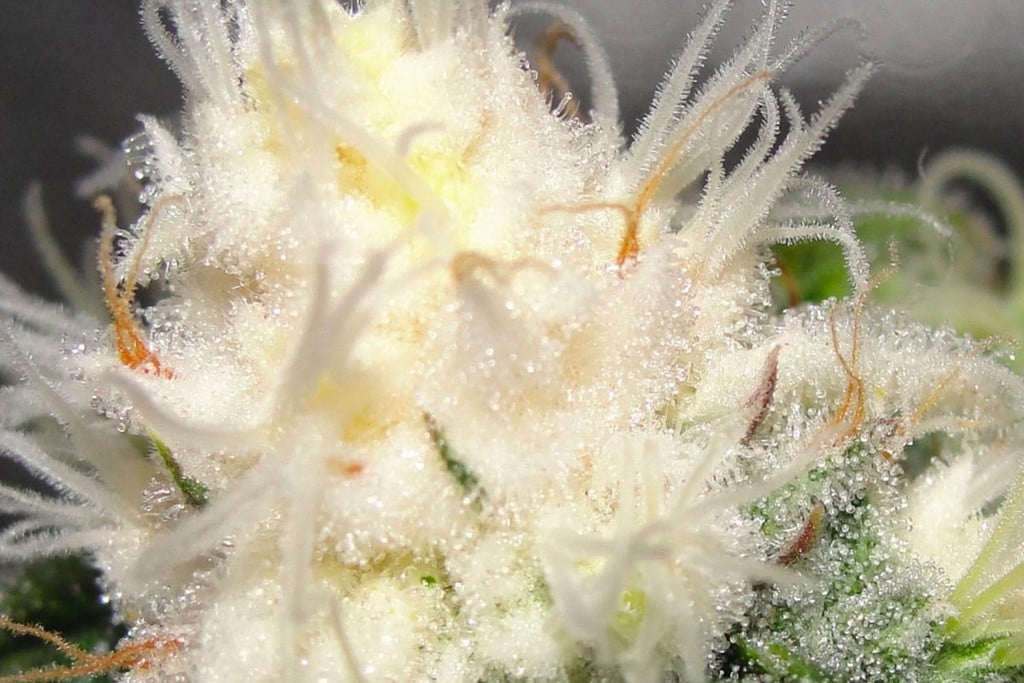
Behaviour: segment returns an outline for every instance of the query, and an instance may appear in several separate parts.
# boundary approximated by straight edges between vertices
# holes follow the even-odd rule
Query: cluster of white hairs
[[[810,29],[790,44],[776,44],[787,2],[768,0],[755,27],[721,67],[705,70],[704,58],[731,2],[714,1],[665,78],[637,134],[625,144],[608,61],[575,11],[541,0],[490,9],[484,0],[371,0],[348,9],[334,0],[143,0],[144,29],[185,87],[180,132],[146,116],[126,155],[142,186],[140,218],[121,225],[112,201],[101,196],[100,288],[109,319],[42,303],[0,280],[0,365],[10,381],[0,394],[0,449],[53,487],[50,496],[0,486],[0,511],[17,518],[0,534],[0,559],[17,560],[88,551],[129,634],[111,661],[124,681],[695,681],[817,672],[841,680],[912,680],[969,660],[949,656],[956,644],[994,644],[969,663],[986,673],[1022,659],[1021,488],[1009,484],[1016,476],[1024,384],[975,345],[866,305],[873,281],[847,205],[834,188],[802,169],[874,69],[866,60],[809,116],[777,81],[782,71],[845,24]],[[775,312],[769,244],[813,239],[838,243],[856,297]],[[589,69],[592,109],[575,116],[570,96],[553,103],[552,38],[532,68],[508,36],[511,21],[526,12],[550,15],[579,43]],[[906,448],[926,434],[946,434],[942,453],[914,474]],[[70,296],[85,301],[57,254],[49,254]],[[887,631],[879,619],[898,603],[905,628]],[[852,571],[860,589],[837,594]]]

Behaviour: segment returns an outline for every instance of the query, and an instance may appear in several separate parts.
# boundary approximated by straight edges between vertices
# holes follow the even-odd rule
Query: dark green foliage
[[[907,278],[899,275],[908,269],[902,266],[896,275],[879,283],[875,296],[882,301],[897,301],[906,296],[908,283],[938,285],[949,274],[950,242],[930,226],[913,217],[870,214],[857,217],[855,226],[858,237],[863,241],[871,259],[873,272],[881,272],[890,264],[889,244],[895,248],[897,257],[913,262],[917,267]],[[795,303],[820,302],[830,298],[841,299],[853,295],[839,245],[823,241],[809,241],[773,247],[774,256],[782,275],[776,287],[776,300],[785,306]],[[949,217],[950,223],[962,229],[967,221],[966,216],[959,214]],[[906,202],[909,198],[903,197],[896,200]]]
[[[730,664],[721,668],[740,680],[757,679],[776,681],[787,681],[805,683],[827,683],[830,679],[816,667],[801,658],[783,645],[778,643],[771,644],[764,650],[757,648],[740,637],[735,637],[727,655]]]
[[[807,584],[795,587],[760,587],[745,624],[736,628],[716,669],[720,676],[733,680],[793,683],[800,681],[927,681],[919,674],[929,669],[930,660],[938,650],[937,621],[927,611],[931,602],[919,566],[911,566],[898,550],[892,526],[899,499],[895,491],[901,471],[880,454],[854,447],[821,462],[788,486],[750,507],[748,513],[761,524],[761,531],[777,548],[780,557],[788,552],[818,504],[824,511],[815,540],[802,548],[789,565],[806,577]]]
[[[988,683],[994,681],[1024,681],[1024,669],[1019,667],[1008,670],[998,664],[1002,639],[995,638],[964,644],[949,642],[945,643],[936,656],[934,662],[936,683]]]

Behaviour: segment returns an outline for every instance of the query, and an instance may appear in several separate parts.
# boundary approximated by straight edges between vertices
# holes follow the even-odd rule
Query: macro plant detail
[[[350,9],[332,0],[143,0],[142,25],[186,92],[180,126],[145,116],[123,155],[140,190],[136,203],[111,199],[116,166],[91,178],[100,229],[95,287],[49,245],[38,191],[28,196],[29,219],[49,266],[75,310],[38,300],[0,279],[1,450],[52,488],[48,495],[0,485],[0,511],[15,519],[0,533],[0,560],[25,563],[81,552],[90,558],[122,630],[109,632],[110,648],[78,645],[21,615],[24,596],[9,588],[0,631],[54,648],[66,661],[0,676],[7,683],[106,674],[123,681],[396,681],[1013,680],[1023,663],[1020,453],[1024,383],[985,346],[878,306],[874,298],[917,254],[896,253],[880,269],[854,227],[859,214],[906,217],[942,232],[946,226],[921,207],[851,200],[803,168],[876,68],[868,59],[854,64],[831,96],[808,115],[778,79],[846,23],[809,29],[788,45],[776,38],[789,4],[770,0],[744,43],[716,70],[703,63],[731,2],[714,1],[671,66],[636,136],[624,140],[609,62],[579,15],[563,6],[538,0],[490,8],[474,0],[372,0]],[[799,281],[799,267],[771,247],[821,241],[841,255],[848,296],[775,304],[776,263]],[[561,42],[578,46],[590,72],[591,105],[580,105],[550,58]],[[555,19],[530,62],[508,36],[523,13]]]

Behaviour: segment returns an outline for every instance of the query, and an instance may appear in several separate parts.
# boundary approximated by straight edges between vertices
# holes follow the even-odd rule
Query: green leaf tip
[[[447,439],[440,427],[431,415],[424,413],[424,417],[430,437],[449,474],[453,477],[465,494],[482,497],[483,493],[478,479],[472,471],[456,456]]]
[[[197,509],[205,506],[208,500],[208,487],[204,484],[183,474],[179,465],[168,446],[154,434],[150,433],[149,437],[155,451],[163,462],[174,483],[182,494],[189,506]]]

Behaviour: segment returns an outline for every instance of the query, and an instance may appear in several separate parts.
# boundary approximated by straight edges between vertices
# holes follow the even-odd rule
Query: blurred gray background
[[[951,146],[976,146],[998,154],[1024,174],[1024,41],[1024,0],[797,0],[783,37],[792,36],[801,28],[842,15],[861,19],[870,37],[861,44],[852,36],[838,37],[817,50],[785,78],[809,110],[830,92],[861,51],[880,58],[884,66],[833,135],[817,160],[847,159],[881,168],[895,164],[912,174],[921,156]],[[75,151],[74,138],[84,132],[113,144],[133,131],[135,113],[174,114],[181,106],[176,81],[153,53],[140,29],[135,0],[0,0],[0,269],[33,290],[53,294],[22,229],[21,200],[31,179],[41,180],[51,221],[69,252],[79,250],[84,239],[97,233],[97,221],[89,206],[73,197],[72,183],[93,165]],[[706,3],[686,0],[570,0],[569,4],[586,16],[610,53],[621,93],[627,130],[641,117],[665,68],[694,25]],[[712,62],[726,57],[761,8],[760,0],[738,0],[712,53]],[[579,59],[565,46],[558,52],[572,83],[586,82],[574,71]],[[530,45],[541,23],[524,20],[516,32],[521,44]]]

